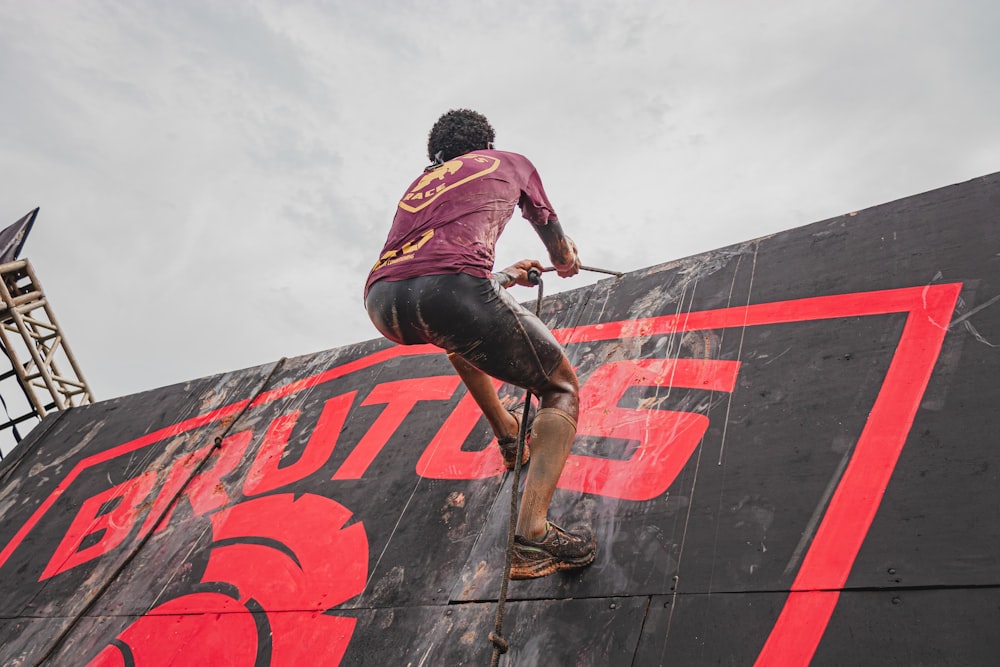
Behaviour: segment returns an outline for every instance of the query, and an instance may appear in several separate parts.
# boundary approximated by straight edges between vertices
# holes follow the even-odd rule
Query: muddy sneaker
[[[516,462],[517,442],[517,437],[511,437],[507,438],[498,438],[497,440],[503,459],[504,465],[507,470],[513,470]],[[522,455],[522,466],[526,464],[530,458],[530,450],[529,448],[531,431],[536,412],[533,404],[529,409],[526,440]],[[523,411],[524,403],[522,402],[507,411],[514,416],[518,423],[519,427],[523,416]]]
[[[583,567],[592,563],[596,556],[596,540],[589,530],[583,529],[577,534],[570,533],[549,522],[545,536],[539,541],[530,540],[521,536],[515,536],[512,555],[510,579],[526,579],[546,576],[559,571]]]

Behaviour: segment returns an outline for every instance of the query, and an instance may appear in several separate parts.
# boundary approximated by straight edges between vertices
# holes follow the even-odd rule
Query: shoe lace
[[[557,546],[562,546],[570,543],[570,540],[563,530],[547,521],[546,524],[546,532],[542,539],[543,542],[549,539],[550,532],[554,536],[552,541]]]

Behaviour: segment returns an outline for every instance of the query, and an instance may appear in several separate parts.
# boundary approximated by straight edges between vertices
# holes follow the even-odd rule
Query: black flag
[[[1,231],[0,232],[0,264],[10,262],[16,259],[22,248],[40,208],[36,208],[16,222]]]

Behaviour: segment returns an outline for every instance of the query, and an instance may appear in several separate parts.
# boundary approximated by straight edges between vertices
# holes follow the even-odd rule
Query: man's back
[[[368,285],[379,279],[400,280],[418,276],[464,273],[478,277],[488,277],[493,269],[495,244],[517,205],[521,206],[524,217],[535,224],[544,224],[555,215],[545,193],[536,170],[528,159],[517,153],[492,150],[477,150],[452,159],[425,171],[411,183],[398,203],[396,215],[379,259],[369,276]]]

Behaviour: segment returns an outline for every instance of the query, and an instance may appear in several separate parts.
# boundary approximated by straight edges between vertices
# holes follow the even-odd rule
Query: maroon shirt
[[[364,292],[377,280],[402,280],[418,276],[463,273],[478,277],[490,277],[493,268],[496,241],[512,216],[515,205],[519,205],[524,218],[536,225],[544,225],[557,217],[544,191],[539,175],[529,160],[520,154],[493,150],[480,150],[465,154],[425,172],[411,184],[398,204],[396,215],[379,259],[369,275]]]

